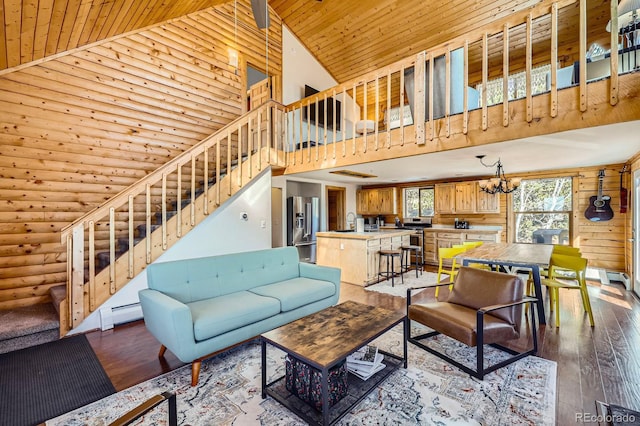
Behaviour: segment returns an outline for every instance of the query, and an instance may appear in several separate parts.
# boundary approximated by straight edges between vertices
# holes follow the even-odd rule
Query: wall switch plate
[[[342,243],[340,243],[340,250],[344,250],[344,244]]]
[[[261,220],[260,225],[261,228],[266,228],[266,220]]]

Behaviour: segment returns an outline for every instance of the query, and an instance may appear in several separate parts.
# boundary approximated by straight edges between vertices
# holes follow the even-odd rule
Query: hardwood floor
[[[561,328],[554,327],[553,314],[547,311],[548,325],[540,328],[538,356],[558,362],[557,395],[557,425],[576,424],[576,413],[596,413],[595,401],[599,400],[624,406],[640,411],[640,301],[618,284],[602,286],[598,283],[590,282],[589,289],[596,327],[590,328],[587,316],[583,311],[579,291],[561,291]],[[141,320],[105,332],[95,331],[86,335],[117,390],[121,390],[184,365],[168,350],[163,361],[158,358],[159,343],[147,331]],[[340,301],[352,300],[402,311],[406,310],[405,299],[365,290],[358,286],[342,284]],[[418,301],[434,300],[433,290],[426,290],[414,298]],[[523,337],[516,345],[523,346],[527,344],[527,338]]]

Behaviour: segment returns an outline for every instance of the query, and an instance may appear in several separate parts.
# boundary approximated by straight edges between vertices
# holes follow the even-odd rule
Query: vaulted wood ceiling
[[[338,82],[344,82],[418,52],[443,43],[453,38],[487,26],[515,12],[527,9],[539,4],[551,4],[551,0],[432,0],[428,2],[421,0],[269,0],[269,4],[291,30]],[[10,68],[124,33],[142,28],[229,1],[224,0],[0,0],[0,70]],[[604,30],[609,14],[609,1],[589,0],[587,17],[589,22],[588,45],[596,41],[608,48],[608,34]],[[562,31],[560,35],[561,42],[569,46],[577,45],[578,3],[562,10],[559,20]],[[540,22],[534,30],[534,42],[540,44],[548,39],[548,23]],[[501,46],[497,39],[495,56],[499,58]],[[516,46],[519,40],[515,36],[512,42]]]

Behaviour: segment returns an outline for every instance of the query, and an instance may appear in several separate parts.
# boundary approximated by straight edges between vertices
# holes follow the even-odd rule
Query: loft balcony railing
[[[67,245],[67,297],[61,308],[61,333],[77,326],[86,317],[173,244],[268,166],[285,167],[284,148],[284,106],[271,100],[262,106],[245,114],[110,199],[102,205],[78,219],[61,231],[61,242]]]
[[[561,108],[565,111],[570,108],[585,112],[590,104],[587,82],[593,78],[586,71],[597,68],[587,59],[587,0],[564,0],[540,5],[511,15],[502,22],[470,33],[350,81],[306,97],[287,106],[286,141],[289,171],[309,170],[315,167],[329,167],[342,157],[359,157],[354,162],[376,161],[395,155],[408,155],[409,150],[397,151],[409,143],[427,149],[426,153],[444,149],[444,144],[454,136],[466,136],[471,131],[486,131],[494,127],[506,128],[518,121],[531,123],[540,117],[557,118]],[[636,47],[619,50],[614,47],[607,59],[602,59],[607,71],[600,77],[609,77],[608,100],[613,107],[618,103],[618,76],[640,65],[640,55]],[[559,68],[559,16],[575,15],[577,9],[579,59],[566,68]],[[521,100],[508,97],[510,70],[523,70],[525,93]],[[540,64],[548,67],[546,97],[537,97],[533,87],[535,70]],[[502,78],[502,111],[492,105],[486,87],[494,78]],[[624,30],[618,32],[617,1],[611,3],[611,46],[618,46]],[[559,103],[558,90],[570,86],[577,86],[578,100],[564,96],[565,105]],[[393,154],[364,154],[391,148],[397,149]],[[489,62],[496,54],[501,60],[501,67]],[[564,82],[569,67],[572,71],[569,83]],[[518,113],[514,113],[513,102],[518,102]]]

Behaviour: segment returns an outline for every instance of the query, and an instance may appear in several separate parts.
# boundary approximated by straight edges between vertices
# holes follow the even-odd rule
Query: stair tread
[[[0,311],[0,341],[45,331],[59,329],[59,316],[56,312],[52,304],[47,303],[45,304],[39,304],[13,309]]]
[[[53,306],[58,314],[60,312],[59,308],[62,301],[66,299],[66,285],[57,285],[59,286],[54,286],[49,289],[49,293],[51,297]]]

